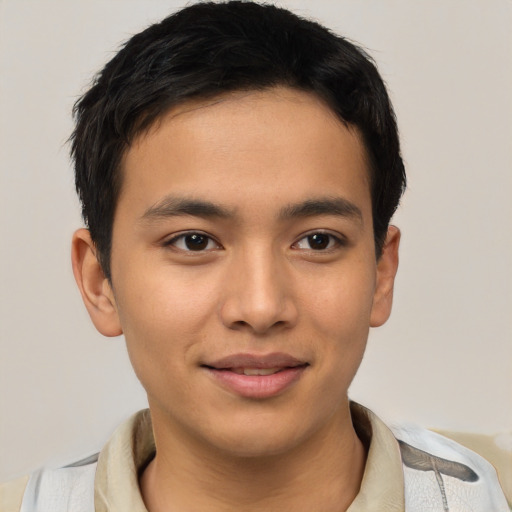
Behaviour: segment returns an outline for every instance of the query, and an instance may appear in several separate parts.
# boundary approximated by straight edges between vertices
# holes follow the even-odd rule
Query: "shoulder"
[[[118,428],[111,438],[99,453],[60,468],[43,468],[27,476],[0,485],[0,512],[69,512],[89,512],[95,509],[95,489],[102,500],[116,500],[125,504],[134,499],[139,506],[138,510],[145,510],[138,489],[137,477],[138,471],[155,451],[151,420],[148,409],[135,414]],[[130,510],[130,506],[126,507],[121,506],[115,509]],[[106,504],[101,502],[102,510],[106,509]],[[132,490],[131,495],[127,492],[128,488]]]
[[[29,479],[29,475],[27,475],[5,483],[0,483],[0,510],[3,512],[19,512],[20,510],[24,492]]]
[[[28,476],[3,484],[0,488],[0,512],[8,512],[66,512],[71,509],[75,512],[88,512],[94,509],[94,482],[97,454],[59,469],[50,469],[44,468],[37,471]]]
[[[407,425],[398,427],[390,427],[399,444],[403,463],[406,502],[407,510],[464,510],[476,512],[486,512],[492,510],[496,512],[508,512],[509,509],[499,483],[494,467],[478,454],[443,436],[419,427]]]

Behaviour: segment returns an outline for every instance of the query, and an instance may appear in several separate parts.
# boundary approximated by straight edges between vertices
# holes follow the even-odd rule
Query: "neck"
[[[226,512],[241,508],[248,512],[267,512],[292,510],[296,512],[315,510],[338,512],[346,510],[350,505],[359,491],[365,464],[365,451],[353,428],[349,413],[348,422],[334,417],[332,423],[303,443],[283,453],[261,457],[243,457],[224,453],[188,442],[176,442],[176,432],[169,438],[154,424],[157,454],[141,476],[140,483],[142,494],[149,512],[186,512],[194,510],[208,510],[212,512]]]

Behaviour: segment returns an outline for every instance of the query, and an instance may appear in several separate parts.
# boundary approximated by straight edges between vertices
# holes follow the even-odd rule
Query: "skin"
[[[345,511],[358,492],[364,470],[365,452],[352,426],[347,391],[361,361],[370,327],[382,325],[390,315],[394,279],[398,264],[399,229],[390,227],[381,257],[376,261],[368,173],[364,149],[357,131],[343,125],[320,99],[307,93],[281,88],[263,91],[235,93],[212,100],[189,102],[173,109],[128,148],[123,161],[123,183],[114,219],[111,262],[112,281],[105,280],[87,229],[76,231],[73,242],[73,269],[86,306],[98,330],[109,337],[124,334],[134,370],[148,394],[158,454],[141,476],[141,491],[150,512],[181,510],[304,510]],[[218,383],[203,364],[234,354],[245,353],[258,356],[276,352],[285,353],[307,364],[299,379],[274,396],[263,398],[244,397]],[[176,214],[176,200],[207,201],[222,209],[223,215]],[[201,250],[189,251],[184,235],[195,233],[205,237]],[[306,215],[298,211],[305,201],[320,201],[323,207]],[[336,212],[332,207],[333,198],[351,208]],[[313,234],[320,234],[320,248],[312,248]]]

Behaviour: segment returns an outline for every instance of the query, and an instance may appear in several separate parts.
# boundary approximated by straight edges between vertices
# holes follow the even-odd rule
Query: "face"
[[[259,92],[236,93],[211,101],[188,103],[172,110],[146,134],[138,138],[124,156],[123,184],[114,219],[112,254],[112,289],[105,292],[112,304],[111,320],[124,332],[132,364],[148,395],[156,430],[162,428],[228,452],[249,455],[278,453],[349,421],[347,391],[362,358],[370,326],[382,324],[389,314],[393,270],[386,253],[376,262],[368,173],[359,133],[342,125],[328,107],[313,95],[283,88]],[[94,323],[102,330],[101,319]]]

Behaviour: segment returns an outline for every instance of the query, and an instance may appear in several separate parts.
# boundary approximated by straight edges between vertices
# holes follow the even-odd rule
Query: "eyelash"
[[[191,231],[176,235],[163,243],[163,247],[173,247],[178,250],[187,253],[202,253],[214,250],[222,249],[222,245],[212,237],[203,232],[195,231]],[[322,253],[329,252],[337,248],[342,247],[347,245],[347,240],[343,237],[334,235],[324,231],[313,231],[303,236],[291,245],[292,249],[310,251],[316,253]],[[311,247],[312,238],[319,236],[328,238],[326,247],[315,248]],[[196,246],[197,250],[192,249],[186,242],[186,237],[198,237]],[[305,240],[309,243],[309,248],[304,248],[298,247],[300,243]],[[182,240],[186,247],[178,247],[177,241]],[[212,243],[217,246],[213,248],[208,246]],[[202,246],[201,242],[206,242],[206,246]],[[321,243],[322,238],[318,239]]]
[[[310,251],[316,253],[322,253],[329,252],[337,248],[342,247],[347,245],[347,240],[343,237],[341,235],[337,236],[331,233],[320,230],[316,230],[306,234],[291,246],[294,248],[299,245],[298,244],[304,240],[307,240],[307,243],[311,244],[312,240],[309,239],[319,235],[323,237],[328,237],[328,243],[327,247],[316,249],[311,246],[302,250]]]
[[[166,247],[173,247],[178,250],[187,253],[199,253],[208,252],[217,249],[222,248],[221,244],[217,242],[214,238],[210,236],[205,233],[198,231],[191,231],[183,233],[177,235],[168,240],[164,241],[163,246]],[[194,250],[189,247],[185,248],[178,247],[177,242],[182,239],[184,244],[186,244],[185,238],[192,237],[196,236],[206,240],[206,247],[202,248],[199,250]],[[217,246],[214,248],[208,248],[209,243],[213,243]]]

